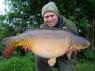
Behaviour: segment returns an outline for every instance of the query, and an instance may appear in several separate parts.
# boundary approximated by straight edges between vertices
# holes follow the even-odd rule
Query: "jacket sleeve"
[[[63,18],[65,25],[69,31],[74,32],[72,33],[78,34],[78,30],[75,24],[74,22],[73,24],[73,22],[69,20],[64,17]]]
[[[43,28],[44,26],[44,24],[41,24],[39,28]]]

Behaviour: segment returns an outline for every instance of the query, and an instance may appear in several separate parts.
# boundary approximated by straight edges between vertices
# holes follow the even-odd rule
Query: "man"
[[[73,23],[69,20],[65,18],[65,17],[61,15],[55,3],[54,2],[51,2],[47,3],[47,4],[43,6],[42,11],[42,15],[44,22],[44,24],[43,24],[39,27],[45,29],[58,28],[65,29],[70,31],[76,34],[77,34],[77,29],[74,23]],[[56,60],[56,64],[53,66],[55,67],[59,70],[57,71],[76,71],[76,69],[74,65],[73,66],[72,62],[67,59],[65,55],[64,56],[58,57]],[[48,59],[43,58],[36,55],[35,58],[36,56],[36,71],[52,71],[52,67],[50,65],[49,66]],[[68,48],[68,53],[72,53],[74,49],[70,48],[69,50]],[[29,48],[27,47],[22,47],[25,51],[29,51]]]
[[[50,28],[54,28],[52,27],[56,28],[60,28],[68,30],[75,33],[76,35],[77,33],[77,29],[75,25],[76,24],[74,24],[69,20],[68,20],[63,16],[61,15],[55,3],[54,2],[51,2],[47,3],[44,7],[43,5],[42,12],[42,16],[44,21],[44,25],[43,23],[40,28],[49,29]],[[76,71],[75,66],[66,58],[65,57],[67,56],[62,56],[57,58],[57,62],[54,67],[58,68],[58,71]],[[36,55],[36,67],[37,71],[52,71],[52,67],[48,65],[48,59],[43,58]]]

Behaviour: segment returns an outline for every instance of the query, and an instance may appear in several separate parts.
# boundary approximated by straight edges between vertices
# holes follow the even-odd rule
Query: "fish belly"
[[[33,46],[32,47],[32,51],[39,56],[46,58],[52,58],[61,56],[65,54],[67,48],[69,47],[69,43],[71,43],[67,40],[65,40],[65,41],[61,39],[53,39],[49,38],[51,39],[47,38],[49,39],[37,39],[32,42]]]

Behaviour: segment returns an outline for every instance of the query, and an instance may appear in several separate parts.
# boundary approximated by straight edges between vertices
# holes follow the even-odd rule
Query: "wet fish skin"
[[[2,41],[6,48],[4,50],[4,56],[7,58],[9,58],[18,46],[26,46],[31,47],[29,48],[33,51],[32,52],[42,57],[52,59],[50,58],[54,58],[64,55],[66,53],[66,49],[70,48],[71,47],[72,47],[78,50],[88,48],[90,46],[90,42],[86,39],[87,38],[81,37],[72,33],[68,31],[62,30],[51,30],[41,29],[43,30],[37,29],[39,30],[34,30],[25,32],[16,36],[14,36],[8,37],[3,39]]]

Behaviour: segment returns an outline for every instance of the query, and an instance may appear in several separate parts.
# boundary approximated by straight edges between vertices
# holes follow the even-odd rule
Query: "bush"
[[[82,59],[78,61],[76,65],[77,71],[95,71],[95,61],[92,61],[84,59],[82,61]]]
[[[90,49],[86,49],[88,50],[85,50],[84,54],[87,59],[94,60],[95,58],[95,52]]]

